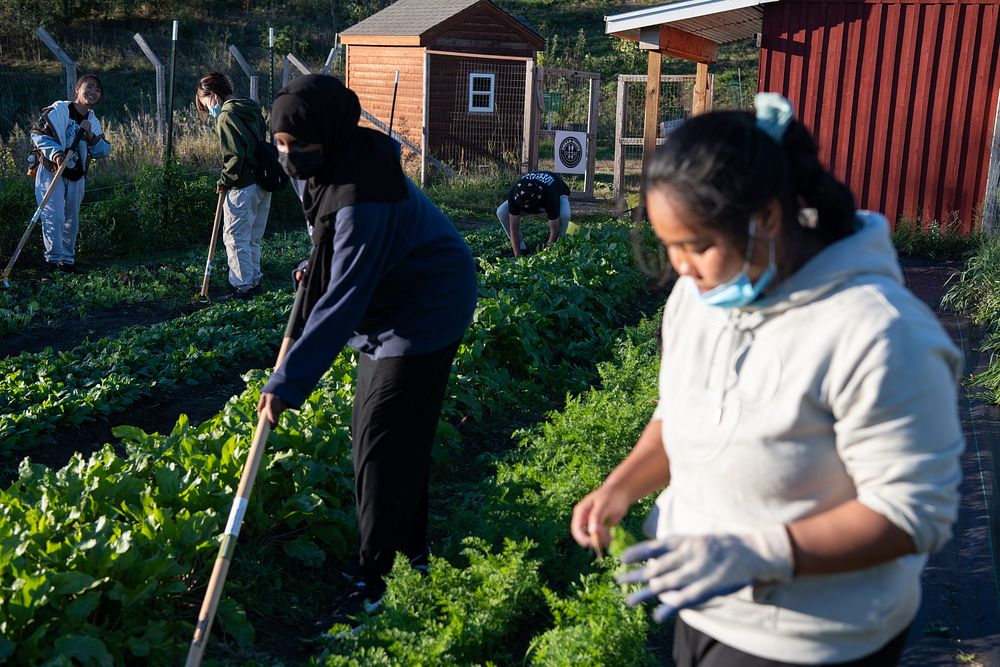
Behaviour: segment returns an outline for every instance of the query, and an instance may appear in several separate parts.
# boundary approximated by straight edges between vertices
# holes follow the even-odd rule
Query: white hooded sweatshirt
[[[680,613],[687,624],[738,650],[769,659],[810,664],[850,661],[878,650],[913,621],[920,603],[920,574],[928,554],[948,542],[957,512],[960,457],[964,443],[957,411],[957,383],[962,357],[931,311],[905,288],[886,220],[880,214],[858,212],[858,231],[824,250],[748,308],[724,309],[703,304],[692,281],[681,277],[668,299],[663,324],[663,353],[659,381],[660,400],[654,418],[662,420],[662,436],[670,463],[671,483],[658,499],[651,521],[657,536],[717,533],[788,522],[821,513],[854,498],[910,535],[918,552],[869,569],[827,576],[800,576],[785,584],[750,587]]]

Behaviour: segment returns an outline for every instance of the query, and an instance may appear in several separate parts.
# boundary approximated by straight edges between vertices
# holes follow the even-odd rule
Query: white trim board
[[[615,15],[605,16],[606,34],[615,34],[676,22],[682,20],[714,15],[735,10],[757,7],[761,5],[780,1],[778,0],[684,0],[677,2],[645,8]]]

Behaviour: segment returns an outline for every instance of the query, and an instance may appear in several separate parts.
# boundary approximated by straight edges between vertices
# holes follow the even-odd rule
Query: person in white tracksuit
[[[55,187],[40,216],[45,251],[44,258],[49,269],[70,272],[76,272],[76,243],[79,227],[79,211],[85,192],[86,176],[91,159],[105,158],[110,154],[111,146],[104,136],[103,127],[91,109],[103,98],[104,87],[96,75],[88,74],[79,78],[74,88],[75,96],[74,100],[58,101],[44,109],[31,128],[30,134],[36,158],[35,185],[36,202],[40,205],[50,187]],[[55,175],[71,149],[74,153],[54,186]]]
[[[632,451],[573,511],[570,533],[581,546],[607,545],[609,531],[638,499],[662,489],[645,529],[654,538],[624,551],[622,561],[645,564],[619,577],[620,582],[644,585],[628,601],[657,598],[656,621],[678,614],[673,655],[679,667],[811,665],[885,666],[897,664],[920,603],[920,576],[928,555],[948,542],[957,515],[964,443],[957,407],[957,385],[963,358],[930,309],[905,288],[885,217],[856,209],[852,193],[821,166],[815,141],[793,117],[790,103],[776,94],[757,95],[757,116],[744,112],[718,112],[695,116],[671,134],[646,169],[644,189],[649,220],[679,277],[667,301],[663,317],[658,406]]]

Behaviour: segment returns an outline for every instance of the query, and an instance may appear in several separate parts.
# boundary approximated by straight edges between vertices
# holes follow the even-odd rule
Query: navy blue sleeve
[[[364,220],[355,220],[356,207],[346,207],[338,211],[335,226],[330,282],[325,293],[316,304],[307,321],[301,336],[290,349],[284,361],[272,375],[262,391],[274,394],[296,408],[306,399],[358,326],[379,283],[392,247],[392,208],[388,206],[364,206]]]

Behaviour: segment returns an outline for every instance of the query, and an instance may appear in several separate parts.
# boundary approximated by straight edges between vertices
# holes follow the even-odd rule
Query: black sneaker
[[[415,570],[424,575],[428,574],[430,565],[429,560],[431,553],[429,546],[423,553],[409,559],[410,566]]]
[[[75,264],[67,263],[59,263],[57,266],[58,270],[64,273],[74,274],[77,273],[77,268]]]
[[[366,613],[370,614],[378,610],[381,606],[386,587],[384,580],[380,577],[361,577],[354,581],[349,590],[345,606],[349,613],[363,610]]]
[[[230,292],[233,298],[240,300],[247,300],[253,298],[254,294],[252,292],[253,288],[252,287],[244,289],[241,289],[234,286],[230,285]]]

